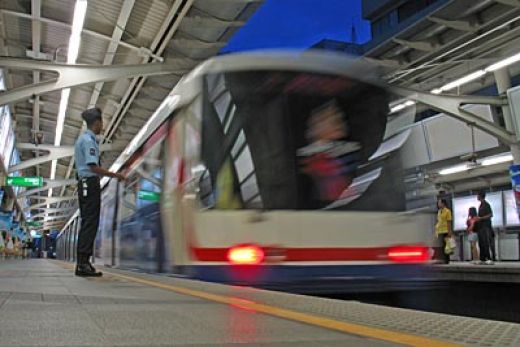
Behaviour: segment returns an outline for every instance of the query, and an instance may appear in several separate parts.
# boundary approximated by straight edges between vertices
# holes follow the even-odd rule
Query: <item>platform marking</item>
[[[402,345],[418,347],[459,347],[463,345],[445,341],[433,339],[416,335],[398,332],[352,323],[341,321],[321,316],[290,310],[268,305],[252,302],[246,300],[219,295],[168,284],[116,273],[108,272],[112,276],[121,278],[129,281],[159,288],[178,293],[229,305],[237,306],[245,309],[254,311],[277,317],[338,331],[349,334],[397,343]]]
[[[303,323],[349,334],[397,343],[402,345],[418,347],[462,347],[463,345],[458,344],[441,340],[433,339],[416,335],[387,330],[354,323],[350,323],[325,317],[281,308],[273,306],[256,303],[251,301],[238,298],[233,298],[225,296],[182,287],[132,276],[119,274],[105,270],[105,274],[113,277],[162,289],[186,295],[241,308],[289,320]],[[68,264],[60,261],[64,268],[74,268],[74,266]]]

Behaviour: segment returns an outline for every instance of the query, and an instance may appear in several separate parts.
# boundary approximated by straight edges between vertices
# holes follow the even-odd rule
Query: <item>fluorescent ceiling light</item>
[[[432,90],[431,89],[430,93],[435,94],[439,94],[443,91],[442,90],[441,88],[436,88]]]
[[[407,107],[404,105],[406,104],[403,103],[396,105],[392,107],[391,106],[390,113],[394,113],[399,111]]]
[[[58,115],[57,120],[57,124],[54,145],[58,147],[61,143],[61,141],[63,130],[65,118],[67,106],[70,95],[70,88],[66,88],[68,89],[63,89],[61,92],[61,99],[60,99]]]
[[[459,165],[447,168],[439,171],[439,174],[442,175],[447,175],[462,172],[469,170],[469,166],[466,164],[461,164],[463,165]]]
[[[481,165],[486,166],[494,165],[508,162],[513,161],[513,157],[512,154],[504,154],[498,156],[490,157],[486,158],[481,161]]]
[[[412,100],[407,100],[403,102],[390,107],[390,113],[394,113],[399,111],[403,109],[411,106],[416,104],[416,102]]]
[[[486,70],[479,70],[456,80],[445,85],[440,88],[441,91],[447,91],[458,87],[469,82],[479,78],[486,74]]]
[[[517,53],[517,54],[495,63],[489,66],[485,69],[485,71],[490,72],[492,72],[502,68],[510,65],[516,62],[520,61],[520,53]]]
[[[81,35],[87,8],[87,0],[77,0],[75,6],[73,19],[72,26],[72,30],[71,35],[69,39],[69,43],[67,59],[67,64],[75,64],[79,51],[80,43],[81,39]]]
[[[70,34],[67,58],[67,64],[75,64],[78,56],[81,39],[81,34],[83,27],[87,9],[87,0],[77,0],[75,5],[73,18],[71,36]],[[61,142],[66,112],[67,107],[70,95],[70,88],[61,90],[61,97],[59,105],[54,145],[59,146]],[[51,168],[50,178],[55,179],[57,164],[57,160],[53,160]],[[52,197],[53,190],[49,188],[48,197]]]

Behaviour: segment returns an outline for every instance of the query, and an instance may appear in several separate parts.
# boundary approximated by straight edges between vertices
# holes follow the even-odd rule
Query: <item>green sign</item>
[[[140,190],[138,193],[138,199],[143,200],[158,202],[160,201],[160,193],[144,190]]]
[[[28,221],[27,223],[26,221],[26,226],[31,227],[41,227],[41,222],[35,221]]]
[[[10,176],[6,178],[6,185],[8,186],[29,187],[42,187],[43,185],[43,177],[30,177],[14,176]]]

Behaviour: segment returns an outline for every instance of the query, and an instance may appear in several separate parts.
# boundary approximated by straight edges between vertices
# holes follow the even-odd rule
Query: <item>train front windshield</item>
[[[347,198],[353,193],[349,191],[353,181],[359,173],[359,169],[377,149],[382,140],[387,121],[389,94],[384,88],[342,76],[301,72],[258,71],[254,72],[237,72],[206,75],[204,79],[201,139],[201,149],[202,175],[199,181],[199,191],[200,199],[205,207],[219,209],[323,209]]]

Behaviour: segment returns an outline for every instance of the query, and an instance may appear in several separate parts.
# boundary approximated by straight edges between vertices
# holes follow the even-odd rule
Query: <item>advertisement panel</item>
[[[513,191],[509,190],[510,191],[504,191],[504,201],[505,217],[505,221],[507,226],[520,226],[520,220],[519,215],[517,211],[517,205]]]
[[[468,211],[470,207],[474,207],[478,209],[480,203],[477,199],[477,195],[470,195],[472,196],[461,197],[453,199],[453,226],[454,230],[466,230],[466,222],[468,215]],[[486,193],[486,199],[491,206],[493,213],[492,223],[493,227],[504,227],[503,211],[502,192]]]

